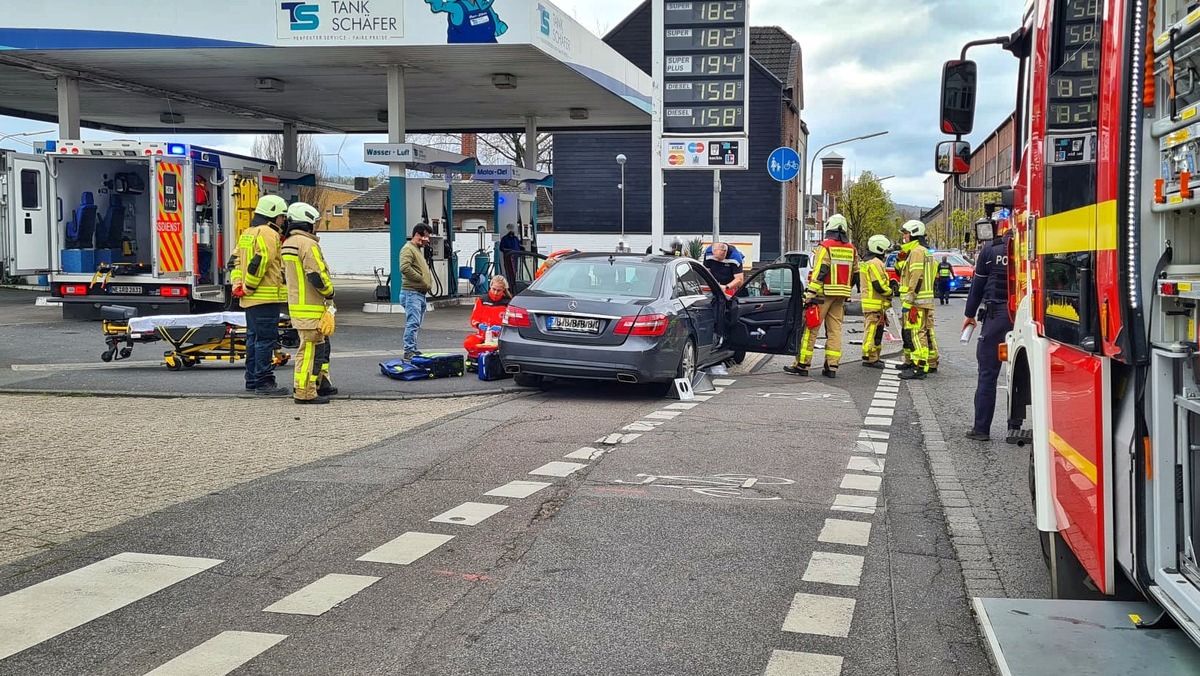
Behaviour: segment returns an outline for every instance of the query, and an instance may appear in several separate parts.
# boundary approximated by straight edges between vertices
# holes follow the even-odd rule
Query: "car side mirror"
[[[937,144],[935,152],[935,169],[939,174],[954,175],[964,175],[969,173],[971,166],[971,148],[969,143],[965,141],[944,141]]]
[[[960,136],[972,133],[975,107],[977,76],[977,64],[972,60],[953,60],[945,63],[943,69],[941,103],[941,129],[943,133]]]

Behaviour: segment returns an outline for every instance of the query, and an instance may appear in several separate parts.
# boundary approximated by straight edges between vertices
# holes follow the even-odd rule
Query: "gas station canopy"
[[[0,17],[0,114],[49,121],[57,121],[60,101],[57,85],[65,77],[78,83],[78,117],[84,126],[122,132],[276,133],[284,123],[303,131],[343,133],[386,133],[389,65],[404,69],[404,128],[409,132],[524,130],[531,116],[541,132],[569,128],[645,128],[650,122],[652,80],[559,9],[544,0],[378,0],[214,0],[198,3],[164,3],[159,0],[128,0],[98,9],[94,0],[12,3]]]

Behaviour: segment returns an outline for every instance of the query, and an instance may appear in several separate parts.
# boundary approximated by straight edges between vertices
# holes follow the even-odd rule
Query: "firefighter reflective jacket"
[[[859,269],[859,288],[862,294],[861,299],[863,312],[881,311],[891,303],[891,286],[884,262],[879,258],[872,258],[861,263]]]
[[[236,262],[230,276],[231,285],[236,286],[241,285],[246,293],[240,300],[242,308],[271,303],[281,303],[287,301],[287,291],[283,281],[280,255],[281,241],[279,232],[269,225],[265,224],[247,229],[240,237],[234,255]]]
[[[905,294],[905,302],[911,304],[932,306],[932,301],[934,297],[937,268],[928,251],[918,240],[913,240],[902,245],[902,250],[907,251],[907,259],[902,280]]]
[[[808,287],[811,292],[819,296],[850,298],[853,276],[858,264],[856,251],[853,245],[832,239],[826,239],[816,249],[814,263]]]
[[[282,256],[287,287],[288,311],[294,328],[307,330],[316,329],[326,307],[326,300],[334,295],[334,289],[316,236],[304,230],[293,230],[283,246]]]

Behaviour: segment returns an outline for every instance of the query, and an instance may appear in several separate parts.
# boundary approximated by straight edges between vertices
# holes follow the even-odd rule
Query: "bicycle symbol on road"
[[[705,476],[678,476],[643,474],[635,475],[641,480],[635,481],[614,480],[613,483],[631,485],[636,485],[688,491],[698,494],[714,497],[766,501],[781,500],[781,496],[764,496],[752,491],[755,486],[777,486],[795,484],[793,480],[778,477],[762,476],[753,476],[745,474],[730,473]]]

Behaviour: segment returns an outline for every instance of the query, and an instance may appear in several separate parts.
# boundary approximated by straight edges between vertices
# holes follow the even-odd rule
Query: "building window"
[[[333,208],[333,217],[342,217],[344,214],[344,205],[335,205]]]

